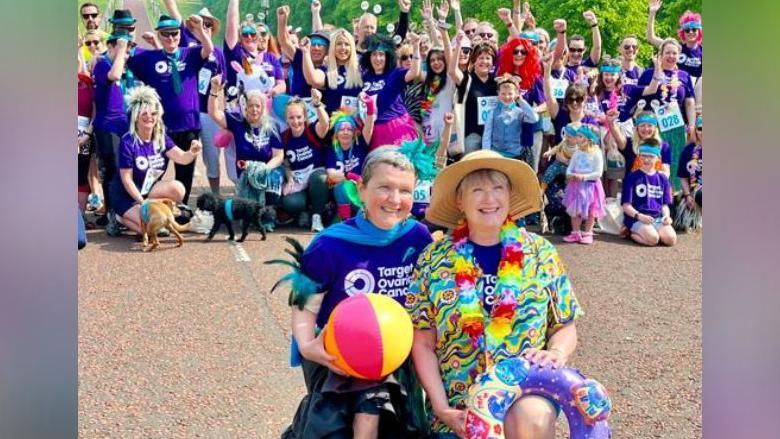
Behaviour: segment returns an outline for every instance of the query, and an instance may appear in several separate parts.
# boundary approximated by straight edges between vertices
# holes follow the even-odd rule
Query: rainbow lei
[[[489,358],[494,347],[500,344],[504,338],[510,334],[515,316],[519,298],[521,294],[523,253],[520,238],[520,230],[512,219],[508,217],[502,226],[499,234],[502,247],[502,252],[498,270],[498,279],[494,292],[496,299],[488,320],[483,305],[482,291],[477,288],[483,273],[473,257],[473,247],[468,240],[468,227],[463,219],[452,233],[456,255],[454,262],[455,280],[459,295],[460,328],[471,337],[473,346],[484,350]]]
[[[433,104],[438,93],[441,87],[441,81],[438,76],[433,79],[430,87],[426,87],[425,92],[425,97],[421,101],[420,106],[421,112],[421,116],[423,120],[427,120],[430,116],[430,114],[433,108]]]

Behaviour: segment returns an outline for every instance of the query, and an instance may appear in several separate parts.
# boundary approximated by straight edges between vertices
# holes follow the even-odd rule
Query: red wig
[[[680,40],[684,44],[686,40],[685,35],[683,28],[683,25],[689,22],[696,22],[701,23],[702,19],[700,14],[688,10],[680,17],[679,22],[680,27],[678,30],[678,36]],[[698,44],[702,44],[703,38],[703,29],[698,29],[698,34],[696,42]]]
[[[508,72],[521,78],[520,85],[523,90],[530,90],[537,78],[541,77],[541,66],[538,52],[529,40],[521,38],[515,38],[510,41],[500,48],[500,52],[497,72],[496,77]],[[521,45],[527,52],[524,62],[518,67],[514,65],[514,49]]]

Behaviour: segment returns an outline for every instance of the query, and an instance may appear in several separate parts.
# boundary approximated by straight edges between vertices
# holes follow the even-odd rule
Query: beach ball
[[[409,355],[412,347],[413,329],[411,320],[403,306],[390,297],[376,294],[360,294],[351,297],[338,304],[331,313],[325,330],[324,341],[326,351],[336,358],[334,364],[351,376],[369,380],[380,380],[400,367]]]
[[[227,148],[230,144],[233,139],[233,135],[230,131],[220,129],[213,137],[213,144],[220,148]]]

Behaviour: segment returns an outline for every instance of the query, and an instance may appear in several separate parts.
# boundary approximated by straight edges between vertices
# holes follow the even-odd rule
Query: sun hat
[[[164,14],[159,17],[158,24],[155,29],[157,31],[165,29],[179,29],[181,24],[179,21],[170,16]]]
[[[135,24],[137,20],[133,16],[131,11],[126,9],[117,9],[113,11],[113,16],[108,20],[112,25],[117,26],[130,26]]]
[[[208,8],[204,7],[198,12],[199,16],[205,20],[207,19],[213,21],[212,35],[218,35],[221,25],[221,21],[219,19],[212,15]]]
[[[472,172],[484,169],[496,170],[503,173],[508,177],[511,187],[509,206],[509,215],[515,220],[541,210],[541,191],[536,175],[529,165],[519,160],[506,158],[494,151],[488,150],[478,150],[465,155],[460,161],[446,167],[438,175],[433,183],[431,203],[426,212],[425,219],[434,224],[453,229],[464,214],[457,208],[457,188],[463,178]]]

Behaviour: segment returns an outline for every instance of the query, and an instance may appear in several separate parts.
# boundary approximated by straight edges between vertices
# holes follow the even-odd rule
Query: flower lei
[[[433,107],[433,104],[438,93],[441,87],[441,83],[440,79],[437,75],[431,83],[430,87],[426,87],[426,93],[425,97],[421,100],[420,104],[420,108],[421,116],[422,120],[428,120]]]
[[[661,90],[661,95],[662,101],[666,101],[671,91],[671,100],[677,100],[677,91],[680,85],[680,82],[678,74],[678,68],[675,66],[672,74],[669,80],[667,85],[666,81],[660,86]]]
[[[493,347],[499,345],[504,337],[510,334],[515,316],[519,297],[521,293],[523,251],[520,241],[520,230],[512,219],[508,217],[502,226],[499,234],[502,247],[502,252],[498,270],[498,279],[494,292],[496,299],[488,320],[483,305],[482,290],[477,288],[483,273],[482,269],[478,267],[473,256],[473,247],[468,240],[468,228],[465,219],[461,220],[453,232],[454,247],[456,254],[454,259],[455,277],[459,298],[460,328],[471,337],[473,347],[483,349],[489,357]]]

